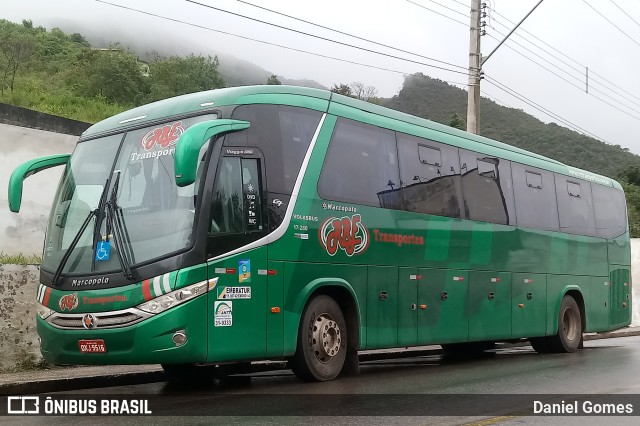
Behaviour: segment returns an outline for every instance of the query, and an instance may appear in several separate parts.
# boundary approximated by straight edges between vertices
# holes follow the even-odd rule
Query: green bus
[[[44,358],[54,364],[162,364],[171,377],[178,379],[199,374],[203,367],[241,366],[256,360],[283,359],[302,379],[323,381],[358,370],[358,350],[440,344],[449,352],[483,350],[495,342],[527,338],[537,352],[573,352],[581,347],[583,333],[616,329],[631,323],[630,245],[624,193],[618,182],[509,145],[324,90],[283,86],[253,86],[222,89],[186,95],[141,106],[95,124],[81,135],[73,154],[36,158],[15,169],[9,183],[10,210],[19,212],[24,177],[56,165],[66,165],[49,217],[37,296],[37,326]]]

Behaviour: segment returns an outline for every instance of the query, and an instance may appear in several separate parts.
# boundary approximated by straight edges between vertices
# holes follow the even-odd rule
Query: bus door
[[[267,234],[267,226],[265,210],[266,198],[263,157],[259,149],[224,147],[218,166],[212,195],[207,252],[209,257],[208,272],[210,282],[208,324],[208,362],[264,358],[267,351],[267,284],[268,270],[266,245],[251,245]],[[231,256],[225,256],[226,252],[243,248],[247,249]]]

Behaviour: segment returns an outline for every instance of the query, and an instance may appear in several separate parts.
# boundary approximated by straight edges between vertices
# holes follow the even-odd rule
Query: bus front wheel
[[[537,352],[544,353],[554,352],[559,353],[566,353],[575,352],[580,346],[582,339],[582,327],[581,314],[578,305],[573,297],[569,295],[565,295],[560,306],[558,317],[558,333],[553,336],[539,337],[529,339],[532,346]]]
[[[291,364],[293,371],[299,378],[309,381],[326,381],[334,379],[341,371],[344,365],[347,353],[347,329],[343,314],[339,306],[331,297],[323,295],[312,298],[304,310],[298,333],[297,348]]]

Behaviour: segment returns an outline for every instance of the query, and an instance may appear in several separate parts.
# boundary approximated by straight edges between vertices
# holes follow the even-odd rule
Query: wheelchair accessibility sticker
[[[98,261],[104,261],[109,260],[110,256],[110,253],[111,245],[109,241],[99,241],[96,247],[95,260]]]

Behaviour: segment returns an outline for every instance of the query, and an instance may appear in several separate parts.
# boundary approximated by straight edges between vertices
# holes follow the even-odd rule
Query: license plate
[[[106,353],[106,346],[103,339],[93,339],[91,340],[79,340],[78,345],[81,353]]]

